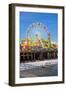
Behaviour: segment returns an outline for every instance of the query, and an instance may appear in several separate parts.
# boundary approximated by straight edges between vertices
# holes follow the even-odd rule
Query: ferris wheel
[[[48,30],[48,27],[42,23],[40,22],[35,22],[37,23],[32,23],[31,26],[30,24],[26,33],[26,38],[27,44],[28,46],[28,36],[30,32],[34,29],[35,30],[40,28],[40,29],[45,31],[47,33],[48,37],[48,45],[50,49],[51,45],[51,38],[50,34]],[[42,45],[43,47],[43,44],[41,40],[41,38],[39,38]]]

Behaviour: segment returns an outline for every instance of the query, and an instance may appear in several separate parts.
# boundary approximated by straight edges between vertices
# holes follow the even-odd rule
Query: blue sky
[[[58,16],[55,12],[54,14],[52,13],[43,13],[29,12],[20,12],[20,17],[19,21],[20,25],[19,23],[20,27],[20,43],[22,39],[25,38],[26,38],[26,33],[29,26],[30,25],[33,23],[40,22],[47,26],[48,28],[49,33],[50,31],[52,41],[57,42],[58,40]],[[46,33],[42,32],[41,31],[41,35],[44,39],[44,35],[45,37],[47,33],[45,32]],[[32,34],[33,36],[33,33],[34,31],[31,33],[28,34],[31,35]],[[36,31],[36,30],[35,29],[35,31]],[[39,31],[39,33],[40,33],[40,32]]]

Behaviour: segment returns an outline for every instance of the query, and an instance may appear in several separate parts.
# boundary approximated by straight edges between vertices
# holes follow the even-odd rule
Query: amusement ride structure
[[[41,22],[38,22],[34,23],[30,25],[29,26],[26,33],[26,38],[23,43],[23,40],[22,43],[21,54],[20,54],[22,59],[20,60],[25,59],[23,60],[27,59],[26,60],[31,58],[31,60],[34,59],[43,59],[48,57],[49,58],[57,58],[57,46],[55,43],[53,49],[52,46],[51,35],[49,31],[48,32],[48,27],[42,23]],[[37,33],[35,35],[36,41],[35,39],[34,44],[31,43],[33,43],[32,39],[30,42],[29,37],[29,33],[34,29],[34,30],[38,30],[40,27],[40,30],[44,30],[46,32],[47,36],[47,41],[42,41],[42,40],[41,36]],[[42,58],[37,58],[37,57],[41,57]],[[47,46],[47,48],[44,47]],[[31,45],[28,44],[30,43]]]
[[[29,34],[33,29],[38,28],[36,29],[40,28],[40,29],[45,31],[46,32],[48,36],[48,41],[47,39],[48,43],[48,48],[51,48],[51,36],[49,32],[48,31],[48,30],[47,26],[39,22],[38,22],[31,24],[28,28],[28,29],[26,33],[26,38],[24,46],[27,46],[23,48],[25,48],[28,49],[29,47],[28,43],[29,45],[29,39],[28,38]],[[43,48],[44,44],[41,39],[41,37],[37,34],[35,34],[37,42],[41,44]]]

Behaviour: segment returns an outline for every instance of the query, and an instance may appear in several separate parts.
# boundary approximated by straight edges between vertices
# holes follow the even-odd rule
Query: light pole
[[[50,33],[48,33],[48,47],[50,50],[51,46],[51,40]]]

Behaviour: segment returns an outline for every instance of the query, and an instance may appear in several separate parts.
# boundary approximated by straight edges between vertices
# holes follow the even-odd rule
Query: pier
[[[36,51],[23,52],[20,53],[20,62],[26,62],[39,60],[43,60],[54,59],[58,58],[58,51],[56,49],[52,50],[44,50],[46,49],[40,51],[34,50]]]

